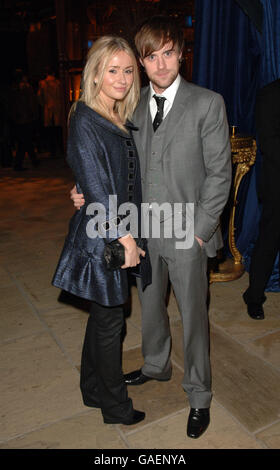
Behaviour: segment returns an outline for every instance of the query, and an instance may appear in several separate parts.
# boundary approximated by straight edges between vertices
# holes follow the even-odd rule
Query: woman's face
[[[126,96],[130,89],[133,83],[134,75],[134,66],[132,58],[124,51],[120,51],[111,57],[105,71],[103,81],[99,94],[100,97],[102,98],[109,108],[112,108],[117,100],[122,100]],[[95,78],[95,82],[98,82],[98,76]]]

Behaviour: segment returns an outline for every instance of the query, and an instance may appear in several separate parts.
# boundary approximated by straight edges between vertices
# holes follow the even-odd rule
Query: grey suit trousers
[[[149,238],[148,246],[152,267],[152,283],[143,291],[138,282],[138,288],[142,311],[142,350],[144,361],[142,372],[147,376],[160,379],[168,379],[172,374],[170,357],[171,347],[171,336],[166,305],[166,297],[169,277],[178,303],[182,321],[183,333],[184,373],[182,385],[187,394],[190,406],[194,408],[209,408],[211,400],[211,375],[209,353],[209,330],[207,306],[207,293],[208,289],[207,272],[207,256],[203,247],[195,239],[191,249],[175,249],[175,238],[165,238]]]

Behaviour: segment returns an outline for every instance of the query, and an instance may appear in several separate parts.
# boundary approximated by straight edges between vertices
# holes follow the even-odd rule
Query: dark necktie
[[[157,105],[157,112],[154,119],[153,124],[153,128],[155,132],[161,123],[163,119],[163,115],[164,103],[166,99],[166,98],[153,95],[153,97],[156,101]]]

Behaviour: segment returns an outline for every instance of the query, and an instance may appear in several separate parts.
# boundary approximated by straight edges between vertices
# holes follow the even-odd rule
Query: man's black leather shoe
[[[131,417],[122,419],[112,418],[108,418],[105,416],[103,416],[104,422],[104,423],[109,424],[117,424],[132,425],[144,420],[145,416],[145,413],[141,411],[135,410],[133,410],[133,414]]]
[[[146,376],[142,373],[141,369],[140,369],[138,370],[137,370],[127,374],[124,374],[124,379],[126,384],[129,385],[140,385],[146,383],[146,382],[151,380],[166,381],[170,380],[169,378],[167,379],[158,379]]]
[[[263,296],[263,300],[264,301],[255,303],[253,302],[249,302],[246,297],[247,291],[243,294],[243,299],[245,303],[247,306],[247,311],[249,316],[253,319],[259,320],[264,319],[264,314],[263,305],[262,305],[266,298],[267,297]]]
[[[192,408],[191,408],[188,420],[187,429],[187,433],[188,437],[193,438],[198,438],[204,433],[208,426],[210,422],[210,417],[209,408],[198,409]]]
[[[252,303],[248,303],[247,306],[247,311],[249,316],[253,319],[259,320],[264,319],[264,312],[262,304]]]

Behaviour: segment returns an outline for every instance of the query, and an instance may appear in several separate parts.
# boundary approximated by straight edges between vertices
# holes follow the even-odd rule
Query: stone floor
[[[173,341],[173,379],[167,383],[150,382],[140,387],[130,387],[129,392],[136,408],[146,411],[146,420],[134,426],[104,425],[99,410],[84,407],[78,386],[81,349],[87,317],[87,306],[63,300],[58,289],[51,286],[51,280],[63,242],[69,219],[74,210],[69,195],[73,178],[62,160],[42,158],[39,169],[16,173],[11,169],[1,169],[0,269],[1,313],[0,345],[1,361],[1,416],[0,449],[280,449],[280,293],[269,293],[265,308],[266,317],[264,321],[250,320],[240,296],[247,284],[247,273],[236,281],[210,284],[211,301],[209,313],[211,336],[211,355],[213,379],[213,400],[211,410],[211,424],[206,433],[197,441],[186,437],[188,404],[181,386],[183,368],[181,344],[181,323],[174,296],[171,290],[169,309]],[[132,312],[127,318],[127,333],[124,341],[123,356],[125,373],[142,365],[140,309],[136,289],[132,286]]]

